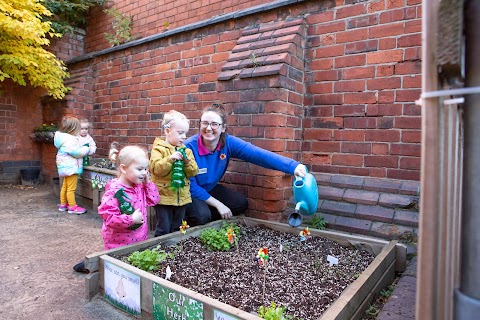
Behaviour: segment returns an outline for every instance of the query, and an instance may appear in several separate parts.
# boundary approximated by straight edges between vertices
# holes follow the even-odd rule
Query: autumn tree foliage
[[[34,87],[44,87],[50,95],[57,99],[63,98],[68,89],[64,84],[63,80],[69,77],[65,64],[52,53],[45,49],[50,43],[49,37],[58,37],[62,36],[52,29],[51,22],[45,20],[45,17],[51,17],[52,13],[38,0],[0,0],[0,82],[10,79],[22,86],[29,84]]]

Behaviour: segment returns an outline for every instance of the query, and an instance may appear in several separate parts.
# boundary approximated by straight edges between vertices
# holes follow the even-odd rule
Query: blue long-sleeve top
[[[200,135],[196,134],[185,141],[185,145],[192,150],[200,172],[194,177],[190,178],[190,189],[192,197],[202,200],[207,200],[210,196],[209,192],[216,186],[225,173],[231,158],[238,159],[266,168],[281,171],[293,175],[295,168],[300,164],[296,161],[253,145],[239,138],[226,134],[226,141],[224,146],[212,152],[207,151],[201,142],[199,146]]]

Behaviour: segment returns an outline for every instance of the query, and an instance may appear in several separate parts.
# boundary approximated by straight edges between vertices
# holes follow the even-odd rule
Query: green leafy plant
[[[237,236],[238,238],[240,234],[240,227],[234,224],[230,224],[224,223],[220,229],[208,228],[201,233],[199,237],[200,241],[206,246],[208,250],[213,251],[229,251],[232,245],[228,240],[228,239],[225,235],[228,231],[229,228],[232,228]]]
[[[49,17],[45,18],[45,20],[51,22],[52,28],[57,32],[62,34],[73,31],[74,27],[84,28],[86,24],[87,11],[94,6],[103,6],[107,0],[45,0],[45,6],[53,15]]]
[[[132,265],[136,267],[145,271],[153,271],[157,269],[159,263],[167,259],[168,258],[173,259],[176,255],[173,253],[168,253],[161,249],[160,246],[158,246],[151,250],[149,249],[142,251],[136,251],[129,255],[127,259]]]
[[[39,125],[34,128],[34,132],[41,132],[56,131],[58,130],[58,126],[54,125],[56,124],[50,123],[52,124],[45,124]]]
[[[293,317],[289,315],[285,315],[285,307],[278,306],[273,302],[271,302],[271,305],[267,307],[265,306],[260,306],[257,311],[260,317],[264,319],[271,320],[288,320],[293,319]]]
[[[118,9],[112,7],[103,11],[113,18],[112,27],[114,32],[113,34],[109,33],[105,33],[105,37],[109,43],[113,46],[121,44],[132,40],[131,35],[131,30],[132,18],[124,16]]]
[[[326,228],[326,221],[325,221],[323,216],[318,215],[314,215],[308,223],[308,225],[312,228],[322,230]]]

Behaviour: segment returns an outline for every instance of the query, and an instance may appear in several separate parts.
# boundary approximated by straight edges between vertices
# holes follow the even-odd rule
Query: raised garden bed
[[[93,254],[86,257],[86,266],[92,273],[87,276],[87,297],[91,298],[99,292],[107,297],[118,296],[118,288],[125,286],[115,283],[115,288],[111,288],[111,278],[126,279],[134,286],[126,296],[136,296],[137,311],[133,312],[139,314],[146,319],[179,319],[188,312],[197,314],[191,319],[260,319],[251,312],[262,303],[261,284],[263,280],[263,269],[258,267],[254,259],[256,252],[249,253],[254,248],[269,245],[266,234],[263,240],[252,245],[250,249],[240,241],[238,256],[236,250],[219,253],[214,261],[202,260],[203,256],[188,256],[188,251],[193,251],[198,244],[198,240],[186,238],[198,236],[205,228],[220,228],[224,222],[217,221],[204,226],[191,228],[183,238],[179,232],[152,239],[136,244],[104,252]],[[284,251],[279,253],[279,243],[271,245],[271,265],[267,271],[266,304],[272,301],[280,305],[290,304],[286,311],[295,313],[295,318],[314,319],[360,319],[364,311],[376,293],[393,281],[396,271],[404,271],[406,251],[404,246],[394,241],[388,242],[383,240],[327,231],[311,230],[311,238],[300,244],[305,247],[300,247],[295,242],[301,228],[293,228],[284,224],[248,218],[237,218],[230,221],[252,227],[256,234],[262,234],[258,227],[271,229],[283,233]],[[139,269],[121,261],[122,257],[136,251],[140,251],[161,244],[163,248],[173,245],[181,241],[183,255],[178,256],[178,266],[173,261],[167,262],[173,273],[170,282],[164,279],[166,266],[162,266],[156,275]],[[303,304],[324,304],[322,312],[308,310],[319,314],[304,315],[293,310],[301,308],[302,303],[293,303],[298,299],[308,299]],[[229,285],[238,277],[247,277],[245,286],[254,284],[249,288],[245,287],[241,294],[230,291]],[[321,247],[323,246],[339,259],[339,264],[329,267]],[[275,289],[281,294],[296,286],[301,287],[304,293],[291,296],[274,297]],[[248,267],[250,271],[234,272],[233,266],[242,264]],[[208,276],[205,269],[201,269],[201,264],[216,270],[216,276]],[[211,284],[203,295],[199,284],[208,282]],[[245,307],[242,303],[247,300],[255,301],[253,307]],[[315,270],[315,264],[318,270],[309,275],[303,274],[306,269]],[[289,270],[295,261],[304,266]],[[199,273],[192,276],[187,273],[193,273],[197,265]],[[187,268],[188,259],[196,260]],[[320,276],[321,269],[327,272],[327,276]],[[286,278],[288,274],[294,275],[293,281]],[[307,254],[307,246],[314,250]],[[313,297],[305,298],[307,294],[313,293]],[[189,284],[181,281],[196,280]],[[347,266],[354,269],[343,269]],[[121,309],[126,310],[124,305]]]

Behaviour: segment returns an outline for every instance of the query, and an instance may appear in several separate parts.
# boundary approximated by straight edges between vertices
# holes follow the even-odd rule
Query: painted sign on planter
[[[127,271],[106,261],[104,263],[104,277],[105,299],[115,306],[133,315],[137,316],[141,315],[140,292],[140,276]]]
[[[202,303],[176,291],[165,287],[157,283],[153,283],[153,320],[203,320],[203,303]]]
[[[218,310],[214,309],[213,318],[213,320],[239,320],[238,318],[231,316],[222,312]]]

